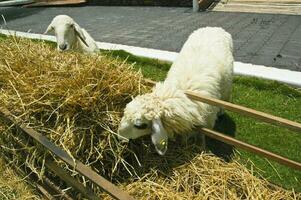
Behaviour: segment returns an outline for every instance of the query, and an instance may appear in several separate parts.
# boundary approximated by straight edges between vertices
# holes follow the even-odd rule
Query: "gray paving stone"
[[[265,46],[259,50],[258,53],[259,55],[269,57],[275,58],[273,57],[277,56],[280,52],[280,48],[276,48]]]
[[[296,29],[291,36],[290,40],[292,41],[299,42],[301,41],[301,22],[298,27]]]
[[[257,56],[254,56],[248,61],[254,64],[261,65],[263,64],[261,63],[265,63],[268,66],[273,66],[275,67],[279,65],[276,59],[277,58],[276,55],[270,56],[261,55]],[[287,66],[286,65],[281,68],[286,69],[287,69]],[[292,69],[296,69],[294,65]]]
[[[274,65],[276,67],[280,67],[284,69],[288,69],[296,71],[301,71],[301,61],[300,57],[298,58],[294,57],[296,58],[288,57],[283,57],[281,58],[277,58]]]
[[[192,31],[201,27],[210,26],[219,26],[231,33],[234,41],[234,55],[236,60],[245,62],[249,62],[281,68],[290,69],[301,71],[300,63],[301,23],[301,16],[267,14],[224,12],[207,12],[193,13],[190,8],[148,7],[116,7],[87,6],[83,7],[21,8],[0,8],[0,14],[5,17],[7,24],[0,20],[0,26],[4,28],[37,33],[43,33],[53,17],[59,14],[66,14],[71,16],[83,27],[98,41],[117,43],[173,51],[179,51],[189,35]],[[284,56],[280,58],[276,57],[279,54]]]
[[[292,57],[301,58],[301,41],[299,42],[294,42],[290,41],[286,43],[284,47],[281,51],[280,54],[288,57]]]

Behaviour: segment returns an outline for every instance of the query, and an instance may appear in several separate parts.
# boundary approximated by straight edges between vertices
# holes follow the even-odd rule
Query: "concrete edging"
[[[284,69],[280,69],[272,67],[268,67],[261,65],[256,65],[249,63],[243,63],[238,61],[234,63],[234,73],[237,75],[249,76],[278,81],[284,83],[295,86],[301,87],[301,72],[293,71]],[[169,51],[165,51],[161,50],[130,46],[120,44],[116,44],[103,42],[97,42],[98,48],[108,50],[123,50],[128,52],[134,55],[149,58],[156,59],[164,61],[172,62],[177,58],[178,53]],[[37,39],[51,41],[55,42],[56,38],[53,36],[31,33],[22,32],[10,30],[0,29],[0,33],[7,35],[14,35],[20,37],[28,38],[33,39]]]

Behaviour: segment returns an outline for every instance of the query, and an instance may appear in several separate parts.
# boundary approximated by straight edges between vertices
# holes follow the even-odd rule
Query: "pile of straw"
[[[124,105],[134,96],[146,88],[140,84],[141,75],[131,69],[132,67],[123,62],[101,56],[91,56],[74,53],[58,53],[46,43],[35,43],[17,38],[13,38],[0,42],[0,86],[1,90],[0,99],[0,105],[9,110],[22,121],[45,135],[73,156],[80,159],[83,163],[90,164],[95,162],[96,168],[100,173],[104,173],[111,178],[118,168],[119,164],[126,165],[120,156],[125,150],[125,146],[118,143],[114,136]]]
[[[0,199],[17,200],[31,199],[32,200],[40,200],[41,198],[37,195],[35,194],[33,189],[20,176],[16,174],[16,172],[9,166],[6,163],[1,157],[0,159]]]
[[[229,199],[233,200],[250,199],[301,199],[301,195],[286,191],[276,186],[273,186],[265,180],[256,177],[244,166],[238,162],[238,160],[227,163],[210,154],[200,154],[188,162],[172,169],[172,171],[166,174],[158,170],[153,170],[139,180],[128,185],[124,188],[136,196],[142,199],[146,197],[149,199],[180,200],[184,199],[191,200],[189,199],[212,200]]]
[[[202,153],[201,149],[195,144],[189,145],[175,142],[169,146],[169,150],[166,156],[161,157],[156,154],[149,142],[149,138],[142,139],[126,144],[120,144],[116,138],[116,130],[124,107],[133,97],[150,89],[141,83],[142,77],[139,72],[135,72],[129,64],[118,59],[100,55],[90,56],[77,53],[59,53],[48,44],[13,37],[0,41],[0,105],[6,108],[25,124],[45,135],[52,141],[64,149],[75,158],[90,166],[99,173],[125,189],[138,198],[161,199],[209,199],[258,199],[296,199],[295,193],[273,186],[266,181],[255,177],[242,165],[235,161],[227,163],[212,155]],[[16,164],[21,165],[25,164],[40,176],[48,173],[43,167],[43,160],[53,156],[46,153],[37,145],[33,146],[33,142],[21,133],[10,128],[1,120],[0,127],[1,131],[0,140],[4,152],[14,156]],[[20,152],[13,142],[23,137],[23,146],[30,154],[20,156]],[[79,178],[83,182],[87,184],[86,180]],[[108,198],[105,194],[100,193],[103,197]],[[73,171],[73,175],[79,176]]]

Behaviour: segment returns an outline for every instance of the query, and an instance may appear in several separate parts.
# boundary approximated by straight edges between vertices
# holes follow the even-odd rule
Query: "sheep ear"
[[[89,46],[86,41],[86,39],[82,30],[78,24],[74,23],[73,26],[76,34],[84,44],[88,47],[89,47]]]
[[[166,131],[161,122],[160,118],[152,120],[152,131],[151,136],[152,142],[154,145],[156,150],[159,155],[163,155],[166,153],[168,144],[168,136]]]
[[[52,22],[47,28],[45,32],[42,34],[46,34],[49,33],[49,32],[54,30],[54,27],[52,26]]]

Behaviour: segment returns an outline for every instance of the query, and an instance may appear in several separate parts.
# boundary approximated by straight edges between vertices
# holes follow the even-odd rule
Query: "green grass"
[[[236,76],[234,80],[234,84],[232,100],[233,103],[241,105],[295,121],[301,122],[301,92],[296,89],[290,87],[273,81],[269,81],[255,78]],[[218,122],[216,129],[225,133],[231,135],[240,140],[257,146],[284,156],[297,161],[301,162],[301,137],[300,133],[293,132],[289,130],[265,123],[228,111],[226,116]],[[280,185],[285,188],[293,188],[297,191],[301,191],[301,172],[268,160],[262,157],[244,151],[238,150],[237,156],[240,154],[241,162],[245,162],[249,159],[253,162],[257,168],[254,173],[258,172],[273,183]],[[120,59],[125,59],[130,63],[134,63],[134,69],[142,71],[144,77],[158,81],[164,79],[169,69],[170,64],[155,60],[134,56],[123,51],[104,51],[105,54],[116,57]],[[229,146],[209,139],[209,147],[215,154],[222,155],[230,151]]]

